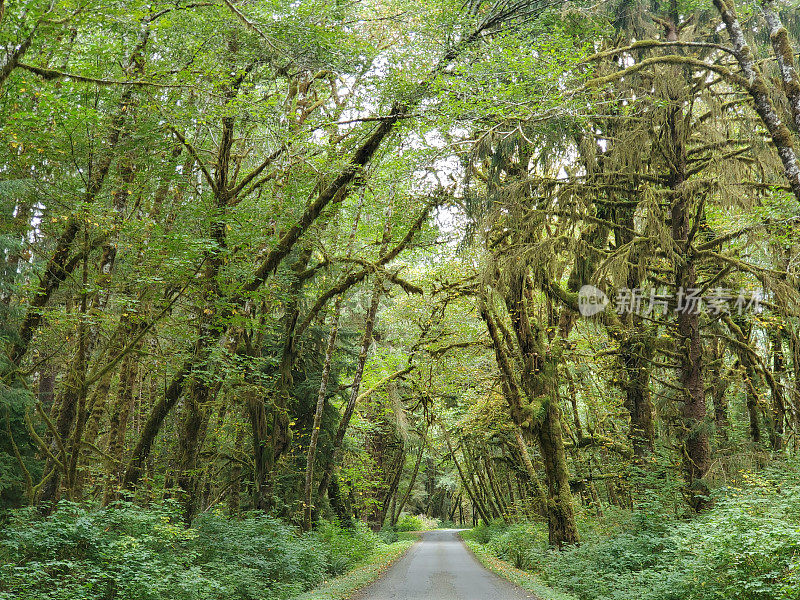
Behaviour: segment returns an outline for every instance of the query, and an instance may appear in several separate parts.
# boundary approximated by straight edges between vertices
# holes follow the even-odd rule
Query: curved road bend
[[[378,580],[355,595],[353,600],[527,600],[537,598],[489,571],[478,562],[461,541],[456,530],[438,530],[423,533],[421,539]]]

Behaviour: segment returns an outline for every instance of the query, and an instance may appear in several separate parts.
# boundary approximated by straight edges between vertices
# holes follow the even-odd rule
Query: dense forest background
[[[0,345],[0,598],[287,597],[353,565],[413,514],[467,527],[497,554],[582,598],[796,598],[800,587],[800,325],[798,299],[800,78],[797,69],[800,14],[793,2],[724,0],[496,1],[216,0],[200,1],[0,0]],[[197,586],[168,578],[133,589],[133,563],[173,572],[184,558],[159,554],[169,544],[183,549]],[[237,552],[262,557],[277,546],[269,567],[213,562]],[[585,317],[588,284],[609,299],[605,311]]]

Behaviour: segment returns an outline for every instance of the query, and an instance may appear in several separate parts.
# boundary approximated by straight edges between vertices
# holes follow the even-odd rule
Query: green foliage
[[[408,514],[406,514],[399,519],[396,526],[397,531],[403,532],[418,531],[426,530],[431,528],[421,517]]]
[[[377,579],[393,561],[397,559],[416,541],[408,538],[408,540],[400,540],[388,545],[378,547],[369,559],[355,569],[342,576],[324,582],[320,587],[300,596],[297,600],[343,600],[352,596],[353,592],[367,585]]]
[[[529,569],[533,567],[532,558],[538,555],[539,551],[547,546],[547,535],[540,526],[526,523],[519,523],[508,527],[489,541],[489,548],[504,560],[509,562],[517,568],[522,569]]]
[[[383,542],[388,544],[396,542],[399,538],[397,531],[395,527],[385,525],[381,529],[378,534]]]
[[[491,524],[487,524],[482,521],[475,527],[473,529],[466,533],[464,537],[475,541],[483,545],[488,543],[492,538],[501,534],[505,528],[505,524],[499,520],[494,520]]]
[[[498,519],[487,525],[482,522],[464,535],[465,538],[485,546],[494,555],[520,569],[531,569],[536,565],[532,560],[547,547],[547,532],[539,523],[522,523],[510,524]]]
[[[574,596],[552,588],[542,582],[539,576],[529,572],[517,569],[499,559],[484,546],[471,539],[467,539],[466,543],[472,552],[484,566],[499,575],[508,579],[518,586],[533,593],[536,597],[542,600],[576,600]],[[468,538],[468,532],[464,532],[461,537]]]
[[[24,413],[32,403],[32,397],[28,390],[18,387],[11,387],[2,385],[0,389],[0,456],[0,509],[18,507],[24,503],[26,485],[25,470],[32,477],[38,476],[41,470],[39,462],[36,457],[35,447],[24,421]]]
[[[102,510],[93,511],[63,501],[50,517],[44,518],[31,509],[14,511],[0,538],[0,598],[71,600],[84,599],[176,600],[184,598],[195,600],[231,598],[275,600],[294,596],[313,587],[330,576],[341,574],[369,556],[381,543],[377,536],[364,527],[351,531],[323,522],[316,531],[300,535],[289,525],[265,515],[250,515],[240,520],[229,519],[215,514],[206,514],[197,519],[193,528],[183,528],[177,506],[167,503],[146,511],[123,502]]]
[[[421,519],[412,515],[404,515],[399,519],[396,527],[398,532],[399,531],[405,532],[410,531],[419,531],[424,529],[424,525]]]
[[[708,514],[690,521],[658,521],[641,518],[637,511],[632,514],[626,531],[589,540],[581,546],[561,552],[547,550],[541,526],[522,524],[506,526],[497,523],[476,527],[470,534],[471,539],[481,543],[495,555],[517,566],[540,573],[550,585],[567,590],[582,600],[623,600],[634,598],[645,600],[787,600],[796,598],[800,583],[800,477],[796,465],[772,470],[761,476],[745,475],[742,487],[725,490]]]
[[[391,543],[397,540],[396,535],[394,540],[389,540],[373,532],[363,523],[359,521],[354,529],[345,529],[323,521],[317,530],[317,537],[324,547],[328,554],[327,565],[327,571],[334,575],[339,575],[350,569],[357,563],[368,557],[379,543]]]

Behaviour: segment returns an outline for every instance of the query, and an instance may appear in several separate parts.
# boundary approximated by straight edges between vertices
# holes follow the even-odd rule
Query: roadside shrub
[[[581,546],[560,551],[546,549],[546,533],[541,525],[525,524],[505,526],[495,523],[475,527],[470,535],[497,556],[519,567],[538,572],[550,586],[565,590],[582,600],[797,600],[800,587],[800,474],[796,465],[783,464],[759,475],[744,473],[740,487],[718,491],[713,507],[706,513],[687,521],[649,518],[633,511],[627,519],[615,513],[612,525],[599,524]]]
[[[398,541],[399,537],[395,528],[396,527],[390,526],[383,526],[379,532],[378,535],[383,542],[387,544],[390,544]]]
[[[501,520],[493,520],[491,523],[487,524],[481,520],[478,524],[469,531],[467,537],[476,541],[481,544],[485,544],[489,542],[489,540],[496,537],[504,532],[508,526],[506,523]]]
[[[669,539],[656,533],[637,532],[619,535],[560,552],[552,551],[546,552],[538,566],[551,585],[567,589],[582,600],[605,598],[649,598],[665,600],[677,597],[685,597],[682,577],[680,573],[667,573],[663,563],[669,561],[668,556],[676,550]],[[673,596],[658,588],[666,579],[670,581],[668,589],[684,596]]]
[[[176,505],[168,503],[149,509],[142,509],[123,502],[101,510],[91,510],[63,501],[53,514],[45,518],[32,510],[13,511],[0,533],[0,600],[285,600],[315,586],[328,576],[340,574],[368,556],[381,542],[377,535],[362,526],[351,531],[323,522],[316,531],[301,535],[292,527],[281,521],[261,514],[253,514],[236,520],[205,513],[188,529],[184,527]]]
[[[483,545],[487,544],[491,537],[488,526],[481,521],[469,531],[464,534],[467,539],[471,539]]]
[[[327,556],[327,572],[333,575],[338,575],[345,572],[370,555],[377,545],[381,543],[381,538],[360,521],[354,529],[344,529],[327,522],[322,521],[315,532],[319,546],[325,549]]]
[[[539,524],[521,523],[508,526],[491,538],[488,543],[489,549],[499,557],[513,564],[517,569],[531,569],[537,562],[543,551],[547,546],[547,536],[542,537],[542,528]]]
[[[395,527],[397,531],[407,532],[412,531],[419,531],[432,530],[439,527],[439,521],[423,514],[413,515],[404,513],[399,519]]]
[[[260,598],[266,585],[275,590],[278,597],[297,594],[321,581],[327,572],[328,557],[322,548],[311,535],[297,536],[293,528],[279,520],[260,514],[252,514],[241,520],[228,519],[221,516],[204,515],[196,521],[193,531],[195,536],[191,545],[197,553],[195,564],[203,575],[211,579],[227,590],[233,590],[242,598]]]
[[[401,532],[416,531],[420,531],[425,529],[425,526],[422,520],[418,517],[406,514],[399,519],[396,526],[396,530]]]

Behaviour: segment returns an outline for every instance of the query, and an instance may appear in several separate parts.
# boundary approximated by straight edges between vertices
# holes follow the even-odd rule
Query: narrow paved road
[[[477,561],[460,540],[455,530],[439,530],[424,533],[421,539],[377,581],[356,595],[353,600],[526,600],[535,597],[487,570]]]

